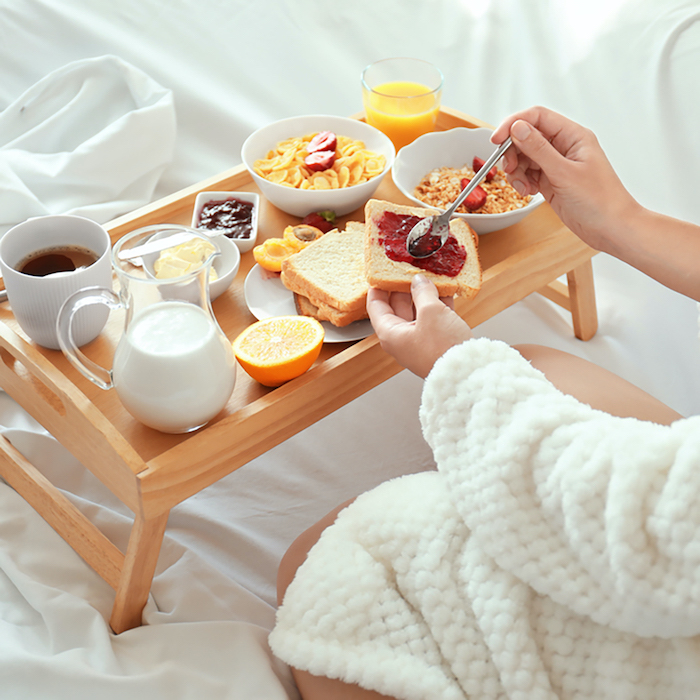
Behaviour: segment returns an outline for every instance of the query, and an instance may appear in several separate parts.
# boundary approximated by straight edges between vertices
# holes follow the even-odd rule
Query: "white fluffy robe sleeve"
[[[502,568],[514,574],[539,593],[599,623],[644,637],[665,637],[700,635],[700,419],[681,420],[669,427],[628,418],[617,418],[593,409],[556,390],[541,373],[526,363],[517,351],[502,343],[483,339],[449,351],[436,366],[424,390],[421,414],[424,433],[453,494],[453,502],[481,548]]]
[[[386,483],[355,500],[322,535],[288,589],[270,640],[273,651],[289,664],[316,674],[337,678],[401,698],[503,698],[535,700],[542,698],[638,698],[680,700],[696,698],[700,681],[700,569],[700,418],[682,419],[670,426],[612,417],[559,392],[515,350],[498,341],[477,338],[450,350],[437,362],[425,384],[420,415],[424,433],[434,452],[439,472],[409,476]]]

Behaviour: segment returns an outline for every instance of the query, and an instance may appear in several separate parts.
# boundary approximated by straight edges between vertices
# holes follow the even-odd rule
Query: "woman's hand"
[[[651,211],[638,204],[622,184],[592,132],[557,113],[542,107],[533,107],[508,117],[495,131],[491,139],[497,145],[510,134],[516,148],[509,148],[505,155],[505,171],[516,189],[522,194],[542,193],[568,228],[594,249],[606,252],[626,262],[674,290],[700,301],[700,275],[697,264],[700,257],[700,226]]]
[[[370,287],[367,302],[367,309],[371,322],[383,349],[392,356],[403,366],[422,378],[426,377],[435,363],[449,348],[473,337],[471,330],[464,320],[454,312],[453,298],[440,298],[434,284],[418,273],[412,280],[411,293],[390,293]]]
[[[499,144],[510,134],[515,148],[508,149],[504,157],[504,168],[513,186],[521,195],[531,195],[540,192],[551,205],[565,224],[590,246],[598,250],[607,250],[609,236],[623,219],[632,217],[641,208],[625,188],[612,167],[593,132],[555,112],[542,107],[534,107],[510,116],[499,125],[491,138],[494,143]]]

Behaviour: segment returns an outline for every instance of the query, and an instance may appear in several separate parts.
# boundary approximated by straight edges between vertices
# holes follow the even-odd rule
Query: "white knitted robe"
[[[409,700],[455,698],[677,700],[700,699],[700,417],[680,420],[669,426],[609,416],[560,393],[514,349],[498,341],[475,339],[451,349],[436,364],[425,383],[420,413],[424,434],[434,452],[439,471],[396,478],[357,498],[321,536],[289,587],[269,641],[274,652],[290,665]]]

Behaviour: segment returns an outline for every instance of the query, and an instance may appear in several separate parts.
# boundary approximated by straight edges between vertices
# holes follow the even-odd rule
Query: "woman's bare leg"
[[[305,560],[308,552],[318,540],[324,530],[334,522],[339,512],[349,505],[355,499],[351,499],[337,507],[308,529],[298,536],[290,546],[280,562],[277,578],[277,597],[278,607],[282,602],[287,588],[293,579],[297,570]]]
[[[537,345],[520,345],[515,347],[532,365],[544,373],[547,378],[560,390],[595,408],[617,416],[632,417],[661,424],[669,424],[683,417],[657,399],[617,375],[590,362],[565,352]]]
[[[292,673],[303,700],[392,700],[387,696],[363,689],[356,685],[347,684],[338,680],[313,675],[307,672],[292,668]],[[318,540],[324,530],[334,522],[339,512],[353,501],[351,500],[342,504],[300,535],[292,544],[283,557],[279,567],[277,580],[278,606],[282,601],[287,588],[293,579],[297,570],[305,560],[308,552]]]
[[[616,375],[587,361],[565,352],[535,345],[522,345],[515,347],[532,365],[544,373],[557,388],[594,408],[622,417],[634,417],[663,424],[670,424],[682,416],[642,390]],[[388,697],[340,681],[312,675],[292,668],[295,680],[304,700],[384,700]],[[282,601],[287,588],[311,548],[318,540],[323,530],[334,522],[338,513],[352,501],[347,501],[299,536],[290,547],[281,562],[278,574],[278,604]]]

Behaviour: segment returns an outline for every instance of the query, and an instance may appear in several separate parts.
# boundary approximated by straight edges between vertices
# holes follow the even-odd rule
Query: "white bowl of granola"
[[[495,147],[490,140],[493,130],[485,128],[458,128],[425,134],[400,150],[392,166],[392,176],[395,184],[404,195],[417,205],[433,207],[444,211],[454,200],[463,188],[463,180],[474,177],[475,157],[485,161],[493,152]],[[463,204],[455,215],[463,219],[480,235],[503,229],[519,222],[545,201],[541,194],[522,198],[507,181],[500,163],[495,166],[495,174],[480,184],[482,191],[470,210]]]

